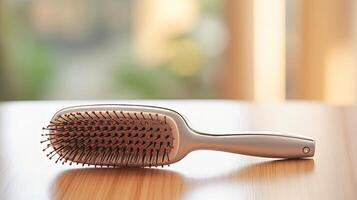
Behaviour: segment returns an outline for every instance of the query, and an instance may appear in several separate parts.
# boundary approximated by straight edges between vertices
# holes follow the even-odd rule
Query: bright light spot
[[[273,0],[269,1],[263,0],[255,0],[254,3],[254,99],[259,102],[281,101],[281,100],[285,99],[285,5],[284,0]]]
[[[338,105],[348,105],[353,104],[356,100],[357,85],[356,84],[357,76],[357,72],[355,56],[354,52],[351,46],[352,42],[345,42],[345,43],[332,47],[331,50],[327,56],[326,65],[326,73],[325,75],[326,85],[325,89],[326,99],[327,102]]]

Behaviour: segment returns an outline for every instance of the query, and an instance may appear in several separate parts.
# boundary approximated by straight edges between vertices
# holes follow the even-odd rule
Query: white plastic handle
[[[277,158],[295,158],[310,157],[314,156],[315,148],[315,141],[310,138],[299,136],[287,135],[272,133],[247,133],[231,134],[219,135],[207,134],[195,132],[196,136],[195,145],[197,149],[205,149],[222,151],[242,154],[254,156]]]

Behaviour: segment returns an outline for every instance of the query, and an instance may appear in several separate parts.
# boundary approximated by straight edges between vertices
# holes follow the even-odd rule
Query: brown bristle
[[[70,165],[73,163],[88,165],[112,167],[129,166],[161,166],[170,161],[170,152],[172,151],[174,138],[172,122],[168,120],[166,116],[152,113],[134,112],[128,112],[112,110],[110,111],[95,111],[68,113],[60,115],[56,118],[44,129],[49,130],[49,134],[42,134],[47,138],[40,143],[46,143],[44,151],[52,148],[47,155],[51,159],[58,155],[54,162],[66,163],[67,161]]]

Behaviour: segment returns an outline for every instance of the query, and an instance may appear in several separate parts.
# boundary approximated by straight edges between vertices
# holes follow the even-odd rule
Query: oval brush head
[[[85,165],[91,165],[103,167],[138,166],[160,166],[170,163],[170,156],[174,147],[175,133],[175,125],[171,118],[161,114],[144,112],[139,112],[114,110],[90,109],[92,110],[73,112],[74,111],[65,112],[55,116],[51,121],[49,125],[42,129],[49,130],[49,134],[43,134],[46,139],[40,142],[46,144],[44,151],[49,151],[47,157],[63,164],[67,162],[71,165],[74,163]]]

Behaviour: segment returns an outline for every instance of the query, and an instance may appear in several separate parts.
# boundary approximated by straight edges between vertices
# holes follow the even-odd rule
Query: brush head
[[[170,163],[172,158],[177,150],[177,128],[175,123],[171,117],[161,113],[128,110],[111,107],[92,106],[80,108],[62,110],[54,116],[45,130],[49,130],[49,134],[43,134],[46,139],[40,142],[46,144],[44,151],[48,151],[47,156],[51,159],[55,158],[55,162],[68,163],[71,165],[74,163],[85,165],[91,165],[103,167],[139,166],[143,167],[162,166]]]

